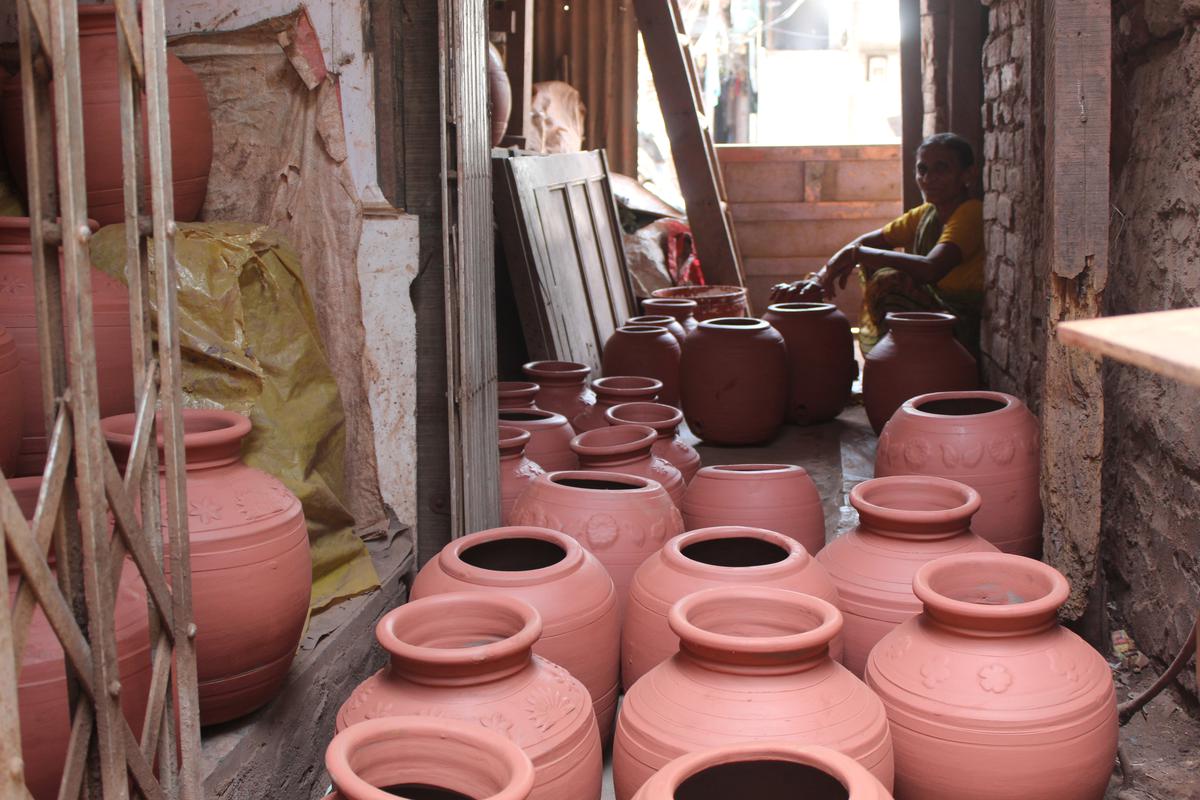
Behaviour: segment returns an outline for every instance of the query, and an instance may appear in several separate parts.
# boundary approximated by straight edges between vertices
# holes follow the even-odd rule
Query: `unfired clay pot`
[[[913,589],[925,610],[887,635],[870,654],[866,679],[886,705],[896,748],[896,796],[926,800],[960,800],[967,797],[983,800],[1099,800],[1104,797],[1116,755],[1118,739],[1117,704],[1111,670],[1103,657],[1078,636],[1057,624],[1057,611],[1070,594],[1067,580],[1051,566],[1023,557],[992,552],[944,557],[923,566],[914,577]]]
[[[683,532],[683,522],[678,510],[663,487],[656,482],[645,478],[617,473],[570,471],[540,475],[518,499],[512,514],[513,524],[547,527],[570,535],[595,555],[607,569],[616,587],[619,611],[623,618],[633,574],[646,558],[661,547],[668,539]]]
[[[201,724],[210,725],[244,716],[270,701],[282,685],[297,650],[308,614],[312,577],[307,528],[299,500],[277,479],[240,461],[242,440],[251,432],[250,419],[229,411],[184,409],[183,418],[193,615],[198,631],[196,646]],[[101,420],[102,431],[119,464],[125,462],[132,444],[136,416],[127,414]],[[159,465],[164,464],[161,439]]]
[[[536,383],[521,381],[499,381],[498,386],[498,405],[499,409],[524,408],[536,408],[536,398],[541,388]]]
[[[658,437],[652,449],[653,453],[675,465],[681,472],[685,484],[689,483],[701,467],[701,459],[696,450],[678,435],[678,427],[683,421],[682,411],[674,407],[658,403],[636,402],[617,405],[605,410],[605,417],[610,425],[632,424],[645,425],[654,429]]]
[[[635,573],[622,636],[622,683],[627,690],[643,675],[678,650],[679,641],[668,626],[668,613],[675,602],[698,590],[730,584],[764,586],[806,593],[837,605],[837,592],[825,569],[812,558],[797,541],[775,532],[751,527],[727,526],[692,530],[668,541],[661,550],[651,555]],[[840,660],[842,646],[839,638],[831,647],[834,660]]]
[[[783,337],[765,321],[751,318],[715,318],[704,322],[686,340],[680,366],[680,395],[683,411],[692,432],[705,441],[714,444],[742,445],[761,443],[773,438],[785,420],[788,397],[788,373],[787,352]]]
[[[387,613],[376,627],[376,636],[389,657],[389,664],[357,687],[337,714],[338,731],[367,720],[413,714],[471,721],[511,739],[528,754],[536,774],[530,800],[600,800],[602,774],[601,744],[591,700],[586,688],[562,667],[533,654],[532,649],[542,632],[541,616],[531,605],[514,597],[470,591],[446,593],[414,600]]]
[[[656,481],[665,489],[678,508],[684,493],[684,484],[681,473],[673,464],[652,453],[652,448],[658,438],[657,432],[648,426],[636,425],[615,425],[584,432],[576,436],[571,443],[572,450],[578,455],[581,470],[621,473],[643,477]]]
[[[779,532],[796,540],[813,556],[825,546],[825,520],[820,498],[813,480],[802,467],[784,464],[733,464],[704,467],[689,484],[681,506],[686,528],[690,530],[718,526],[734,525],[762,528]]]
[[[22,440],[16,471],[18,475],[40,474],[44,467],[48,443],[43,408],[40,353],[37,341],[37,315],[34,291],[30,222],[28,217],[0,217],[0,323],[7,328],[14,341],[19,361],[18,380],[5,388],[20,392],[23,413]],[[131,412],[134,408],[132,358],[128,292],[125,286],[96,269],[90,271],[94,328],[90,335],[96,351],[100,410],[102,416]]]
[[[977,552],[996,552],[996,548],[970,531],[971,517],[980,509],[980,497],[974,489],[954,481],[931,477],[904,476],[871,479],[855,486],[850,492],[850,503],[858,512],[860,522],[854,530],[833,540],[816,558],[828,571],[839,591],[839,607],[845,616],[845,663],[857,675],[863,675],[868,653],[885,634],[920,611],[920,603],[912,591],[912,577],[922,565],[946,555]]]
[[[669,613],[670,628],[681,638],[681,650],[642,677],[624,696],[612,754],[616,800],[629,800],[656,771],[680,755],[714,747],[767,739],[830,746],[855,759],[889,788],[893,779],[892,746],[883,705],[865,685],[829,656],[829,644],[841,630],[841,614],[829,602],[801,593],[755,586],[730,586],[699,591],[679,601]]]
[[[536,399],[537,408],[561,414],[568,422],[588,410],[595,402],[595,396],[587,384],[591,368],[581,363],[562,361],[535,361],[523,365],[523,372],[529,380],[537,383],[539,387]]]
[[[722,317],[745,317],[749,314],[745,288],[740,286],[724,285],[695,286],[689,285],[663,288],[652,291],[653,297],[659,299],[691,299],[697,304],[694,314],[696,320],[701,322],[705,320]],[[647,308],[646,313],[655,313]]]
[[[103,226],[124,221],[123,170],[116,19],[113,5],[85,5],[79,7],[79,55],[85,141],[84,153],[88,214]],[[169,50],[165,56],[170,115],[171,172],[174,189],[174,219],[181,221],[196,220],[204,201],[212,156],[212,124],[205,90],[197,75]],[[23,191],[27,187],[21,79],[18,74],[4,83],[2,125],[4,148],[12,174]],[[149,156],[147,151],[144,174],[149,175]]]
[[[633,325],[646,325],[664,327],[674,336],[681,346],[688,333],[680,322],[674,316],[666,314],[659,315],[655,314],[649,314],[630,318],[625,322],[626,326]]]
[[[1041,554],[1043,516],[1039,490],[1040,476],[1040,433],[1037,419],[1018,398],[995,391],[938,392],[919,396],[904,403],[886,424],[877,445],[875,476],[911,474],[940,476],[960,481],[978,490],[982,503],[970,526],[974,532],[1006,552],[1038,558]]]
[[[420,571],[412,586],[412,599],[458,591],[473,591],[514,596],[529,603],[542,615],[543,634],[533,647],[534,653],[565,668],[589,689],[603,742],[611,738],[619,686],[618,676],[620,627],[613,582],[602,564],[570,536],[550,529],[514,526],[481,531],[452,541]]]
[[[532,435],[527,430],[502,425],[499,429],[501,516],[501,524],[507,524],[512,507],[519,495],[536,476],[544,473],[542,467],[525,456],[525,449]]]
[[[853,759],[825,747],[763,741],[715,748],[679,757],[658,771],[635,796],[635,800],[728,800],[740,797],[756,800],[891,800],[892,796],[874,776]]]
[[[569,445],[574,433],[567,419],[560,414],[542,409],[502,409],[498,411],[500,426],[517,428],[528,431],[532,436],[525,446],[525,455],[547,471],[577,468],[577,459]]]
[[[0,326],[0,473],[11,478],[16,474],[16,466],[21,444],[23,417],[22,392],[18,387],[20,379],[18,354],[14,340],[5,327]]]
[[[891,416],[905,401],[915,396],[932,392],[972,390],[979,387],[978,369],[974,358],[954,337],[953,330],[956,320],[953,314],[937,312],[893,312],[886,315],[889,331],[865,357],[863,379],[863,399],[869,420],[877,435]]]
[[[572,421],[573,428],[579,433],[599,428],[607,427],[609,423],[605,416],[606,411],[615,405],[631,402],[654,402],[662,388],[662,382],[653,378],[634,376],[614,376],[598,378],[591,383],[597,399],[595,405]]]
[[[503,734],[469,722],[426,716],[395,716],[362,722],[337,734],[326,749],[325,764],[336,791],[325,800],[386,800],[399,796],[420,800],[528,800],[534,784],[534,768],[524,751]]]
[[[790,382],[788,417],[794,424],[807,425],[828,421],[836,417],[850,400],[852,384],[858,373],[850,325],[845,316],[831,303],[796,303],[772,304],[762,318],[780,332],[787,344]]]
[[[695,300],[680,297],[668,298],[653,297],[642,300],[643,313],[647,315],[669,315],[678,321],[685,331],[685,335],[690,334],[698,325],[695,315],[698,306]]]
[[[603,346],[602,371],[607,376],[639,376],[653,378],[663,382],[659,394],[661,402],[671,405],[679,405],[680,367],[680,346],[678,341],[665,327],[649,325],[627,325],[615,330]]]

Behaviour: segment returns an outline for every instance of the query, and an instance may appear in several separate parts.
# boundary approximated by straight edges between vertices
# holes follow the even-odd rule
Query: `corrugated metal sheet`
[[[584,148],[606,148],[612,171],[637,176],[637,22],[631,0],[536,0],[535,5],[533,81],[560,80],[568,82],[580,92],[587,109]]]

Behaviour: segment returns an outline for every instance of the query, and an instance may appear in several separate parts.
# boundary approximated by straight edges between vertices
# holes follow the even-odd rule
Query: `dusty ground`
[[[1130,773],[1123,781],[1121,774],[1115,774],[1105,800],[1200,800],[1200,720],[1193,709],[1189,712],[1168,689],[1139,713],[1122,729],[1121,740]],[[1140,674],[1116,672],[1118,697],[1123,702],[1154,681],[1155,671],[1149,668]]]

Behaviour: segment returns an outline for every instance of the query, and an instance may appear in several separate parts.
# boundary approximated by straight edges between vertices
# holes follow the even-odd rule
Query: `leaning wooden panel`
[[[1060,323],[1057,328],[1058,339],[1064,344],[1077,347],[1158,373],[1195,386],[1200,386],[1200,309],[1189,308],[1164,311],[1106,317]]]

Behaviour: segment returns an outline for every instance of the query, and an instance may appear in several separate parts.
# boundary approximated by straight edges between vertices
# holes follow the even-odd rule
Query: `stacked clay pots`
[[[875,469],[876,477],[892,475],[934,475],[960,481],[979,491],[982,503],[971,524],[973,531],[1005,552],[1034,557],[1041,555],[1043,512],[1039,493],[1040,471],[1040,434],[1037,419],[1018,398],[998,392],[967,391],[924,394],[906,401],[890,419],[879,438]]]
[[[586,431],[576,436],[570,444],[578,459],[581,470],[619,473],[643,477],[658,482],[667,492],[674,504],[679,507],[684,494],[684,484],[681,472],[672,464],[653,453],[652,448],[658,440],[658,433],[648,426],[636,425],[617,425]]]
[[[0,393],[0,473],[9,477],[14,476],[22,438],[23,413],[22,392],[16,389],[19,379],[19,360],[15,342],[7,330],[0,324],[0,387],[4,387],[4,391]]]
[[[698,306],[697,301],[680,297],[653,297],[642,300],[642,306],[645,315],[665,315],[674,318],[681,326],[685,332],[685,336],[694,331],[698,324],[695,316]]]
[[[676,408],[658,403],[636,402],[617,405],[605,411],[606,422],[611,425],[645,425],[655,430],[657,438],[652,448],[653,453],[674,465],[681,473],[685,485],[689,484],[701,467],[701,459],[695,449],[678,435],[678,427],[683,421],[683,413]]]
[[[617,703],[620,626],[613,583],[602,564],[575,540],[558,531],[531,527],[505,527],[478,532],[452,541],[420,571],[413,584],[411,595],[414,600],[448,592],[473,591],[491,595],[508,595],[528,602],[542,617],[542,635],[533,646],[534,653],[567,669],[589,691],[603,740],[610,738]]]
[[[536,408],[536,400],[540,387],[535,383],[523,381],[499,381],[498,386],[498,409],[531,409]]]
[[[734,525],[763,528],[779,532],[796,540],[811,554],[817,554],[825,545],[825,528],[823,508],[815,485],[805,470],[799,466],[782,464],[737,464],[704,467],[688,485],[681,507],[687,529]]]
[[[602,360],[602,370],[605,376],[638,376],[656,379],[662,383],[659,395],[661,402],[672,405],[678,405],[680,401],[680,343],[667,328],[653,325],[627,325],[615,330],[605,343]]]
[[[506,524],[517,497],[533,479],[544,472],[542,467],[525,456],[525,449],[531,438],[530,432],[526,430],[502,425],[499,429],[501,518],[502,524]]]
[[[662,382],[653,378],[637,376],[610,376],[594,380],[592,384],[596,397],[596,405],[573,420],[573,428],[579,433],[605,427],[609,424],[606,414],[609,409],[616,405],[637,402],[654,402],[662,388]]]
[[[683,326],[681,322],[672,315],[666,314],[660,315],[648,314],[630,318],[626,321],[625,326],[638,325],[644,325],[662,327],[666,328],[676,339],[681,346],[688,333]]]
[[[809,425],[827,421],[836,417],[850,400],[852,384],[858,373],[858,366],[854,356],[854,346],[849,321],[833,304],[796,302],[771,305],[763,318],[781,334],[787,346],[790,379],[788,414],[789,421],[799,425]]]
[[[536,407],[562,415],[569,422],[589,410],[595,404],[595,396],[587,384],[591,368],[577,362],[557,361],[536,361],[525,364],[522,369],[525,376],[539,387],[536,397]]]
[[[550,471],[576,468],[579,462],[569,446],[574,433],[566,417],[561,414],[539,408],[510,408],[498,410],[499,426],[525,430],[531,435],[525,446],[525,456],[545,470]]]

